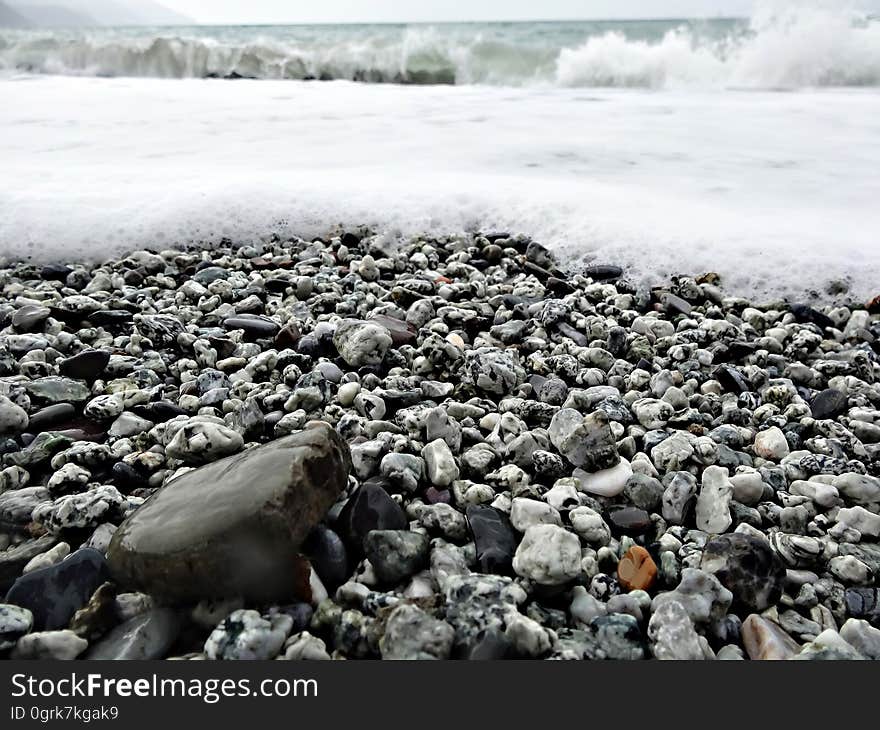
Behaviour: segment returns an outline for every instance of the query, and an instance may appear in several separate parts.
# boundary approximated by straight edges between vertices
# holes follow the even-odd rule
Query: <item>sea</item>
[[[324,235],[335,228],[365,225],[386,238],[488,231],[528,235],[550,247],[566,265],[621,264],[633,280],[651,285],[675,274],[718,273],[732,295],[822,298],[844,286],[855,300],[880,294],[880,19],[836,9],[775,6],[744,19],[442,24],[113,28],[0,31],[0,254],[7,259],[65,260],[102,258],[136,248],[165,249],[193,242],[208,247],[215,241],[259,242],[275,235]]]

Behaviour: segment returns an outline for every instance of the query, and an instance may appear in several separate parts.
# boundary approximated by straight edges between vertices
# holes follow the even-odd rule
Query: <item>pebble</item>
[[[69,630],[32,632],[20,638],[11,654],[11,658],[17,660],[74,660],[85,651],[88,646],[88,642]]]
[[[345,319],[337,325],[333,338],[333,342],[340,355],[348,365],[356,367],[368,365],[377,365],[381,363],[392,344],[392,336],[386,328],[373,322],[350,319]]]
[[[381,486],[365,482],[348,501],[340,513],[336,523],[338,531],[350,551],[357,555],[362,555],[364,539],[372,530],[403,530],[408,528],[408,521],[402,509]]]
[[[629,461],[620,457],[616,466],[591,473],[584,472],[576,469],[573,474],[577,480],[579,490],[589,494],[593,494],[605,497],[614,497],[622,493],[633,474],[633,470]]]
[[[415,574],[427,566],[430,543],[428,536],[406,530],[373,530],[366,535],[364,542],[364,550],[378,579],[386,584],[395,585]]]
[[[206,641],[204,647],[205,656],[212,660],[265,660],[275,658],[281,650],[292,626],[292,619],[284,614],[265,616],[254,610],[238,609],[227,616],[212,632]]]
[[[526,531],[512,561],[513,568],[516,574],[542,585],[562,585],[576,578],[580,573],[580,545],[577,537],[563,528],[552,524],[542,524],[529,527]]]
[[[718,534],[726,532],[732,523],[730,508],[733,491],[733,486],[728,477],[728,470],[724,468],[715,466],[708,466],[703,473],[701,486],[696,505],[696,527],[705,532]]]
[[[449,658],[452,651],[454,639],[454,630],[447,622],[434,618],[416,606],[403,604],[394,609],[389,615],[384,635],[380,641],[380,651],[383,659],[400,660],[436,660]]]
[[[742,624],[742,642],[751,660],[783,660],[791,658],[799,653],[800,647],[795,641],[776,624],[756,614],[750,614]]]
[[[426,469],[426,475],[432,484],[439,487],[444,487],[448,486],[459,477],[459,469],[448,445],[443,439],[437,439],[427,444],[422,450],[421,455],[424,460]]]
[[[700,567],[703,571],[713,574],[725,588],[732,592],[735,606],[751,613],[763,611],[778,602],[782,594],[786,576],[785,568],[781,560],[765,540],[742,534],[734,533],[715,537],[708,541],[703,551]]]
[[[59,362],[59,372],[63,375],[70,378],[92,382],[102,375],[110,361],[112,353],[107,350],[87,349]]]
[[[691,661],[707,659],[705,648],[685,608],[677,601],[672,600],[665,603],[653,612],[648,627],[648,633],[654,657],[660,660],[684,660]]]
[[[103,660],[151,660],[164,657],[177,638],[182,627],[182,623],[177,612],[168,608],[153,608],[131,618],[117,626],[99,641],[91,646],[85,656],[86,659]]]
[[[571,408],[563,408],[554,415],[548,431],[550,439],[556,449],[574,466],[583,468],[587,472],[594,472],[611,468],[617,465],[619,460],[618,454],[607,416],[601,410],[586,416]]]
[[[617,573],[621,586],[628,591],[650,591],[657,579],[657,567],[653,559],[647,550],[640,546],[633,546],[626,551],[618,563]]]
[[[30,632],[33,626],[33,615],[29,610],[16,605],[6,604],[0,604],[0,652],[14,647],[20,637]]]
[[[790,451],[789,445],[782,430],[774,426],[757,434],[754,443],[754,449],[756,454],[771,461],[779,461],[789,455]]]
[[[840,636],[844,640],[864,657],[873,660],[880,660],[880,630],[871,626],[867,621],[850,618],[843,625],[840,630]]]
[[[75,629],[77,656],[204,656],[197,642],[218,630],[213,653],[270,658],[354,659],[405,656],[452,658],[638,659],[659,656],[740,659],[758,630],[786,632],[785,653],[800,659],[844,659],[870,655],[880,626],[880,517],[880,414],[873,351],[880,311],[846,303],[765,305],[730,296],[716,276],[676,276],[648,291],[629,284],[615,265],[561,268],[541,243],[507,233],[387,239],[358,228],[311,239],[285,238],[131,254],[124,259],[34,269],[25,262],[6,264],[7,324],[0,348],[0,591],[62,567],[86,547],[109,554],[118,590],[104,572],[53,589],[82,591],[57,629]],[[292,474],[288,461],[266,457],[286,439],[329,426],[333,447]],[[3,638],[9,652],[46,631],[36,614],[54,609],[40,604],[30,625]],[[127,563],[118,550],[137,524],[137,561]],[[291,480],[310,483],[313,499],[286,499]],[[170,548],[180,543],[193,560],[183,565]]]
[[[277,658],[292,661],[326,661],[331,659],[324,641],[317,637],[313,636],[308,631],[303,631],[290,637],[286,642],[284,646],[284,654]]]
[[[470,505],[467,509],[468,524],[475,546],[477,563],[481,572],[505,575],[511,574],[512,562],[519,540],[506,514],[490,506]]]
[[[0,395],[0,436],[17,435],[27,429],[29,420],[27,412],[25,410],[5,396]]]

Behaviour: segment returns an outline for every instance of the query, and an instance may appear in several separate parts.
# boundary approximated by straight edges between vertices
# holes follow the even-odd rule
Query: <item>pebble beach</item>
[[[815,301],[752,301],[728,294],[717,274],[695,271],[649,289],[612,264],[563,268],[541,243],[501,232],[394,241],[361,229],[314,239],[129,253],[101,263],[8,264],[0,272],[0,654],[15,659],[583,659],[646,660],[879,659],[880,650],[880,362],[880,305],[854,299],[841,287]]]

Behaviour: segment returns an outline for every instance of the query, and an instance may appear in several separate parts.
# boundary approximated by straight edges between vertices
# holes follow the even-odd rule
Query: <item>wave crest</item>
[[[721,35],[695,24],[682,24],[654,37],[630,37],[625,23],[614,29],[596,29],[580,43],[569,43],[569,34],[548,32],[524,43],[512,30],[476,28],[469,30],[412,26],[393,30],[365,27],[360,34],[328,38],[321,34],[295,41],[281,37],[247,37],[229,31],[214,37],[182,36],[117,36],[99,31],[72,35],[17,33],[0,34],[0,69],[51,74],[177,78],[340,79],[373,83],[532,85],[575,87],[638,87],[657,88],[701,86],[763,88],[818,86],[880,86],[880,21],[837,11],[803,10],[758,14],[747,23],[729,25]]]

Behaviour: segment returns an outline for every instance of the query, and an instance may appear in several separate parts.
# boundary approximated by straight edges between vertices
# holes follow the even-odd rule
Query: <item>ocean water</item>
[[[855,297],[875,295],[880,285],[880,21],[837,11],[801,9],[740,20],[579,23],[110,29],[0,32],[0,252],[7,257],[96,258],[140,246],[160,248],[191,241],[207,244],[224,237],[253,241],[274,233],[321,234],[334,225],[370,224],[389,237],[492,228],[533,235],[573,263],[586,260],[623,264],[634,278],[655,282],[673,273],[717,271],[733,293],[798,296],[844,279]]]

